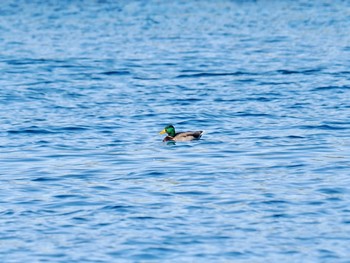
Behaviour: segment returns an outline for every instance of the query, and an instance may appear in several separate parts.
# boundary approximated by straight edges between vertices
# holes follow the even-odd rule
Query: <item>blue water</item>
[[[350,9],[349,1],[103,1],[46,1],[4,0],[0,6],[0,239],[0,262],[327,262],[349,262],[350,256]],[[200,141],[164,145],[158,132],[172,122],[178,131],[206,130]]]

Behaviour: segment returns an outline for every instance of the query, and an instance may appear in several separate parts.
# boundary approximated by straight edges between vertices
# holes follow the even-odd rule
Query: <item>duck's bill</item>
[[[167,132],[166,131],[164,128],[160,133],[159,131],[159,134],[163,134]]]

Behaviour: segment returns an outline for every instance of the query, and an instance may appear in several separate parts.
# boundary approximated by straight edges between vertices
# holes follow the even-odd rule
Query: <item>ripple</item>
[[[299,126],[300,129],[311,130],[315,130],[313,129],[320,130],[342,130],[349,129],[348,127],[340,126],[331,125],[325,124],[321,124],[323,125],[305,125]]]
[[[350,86],[323,86],[321,87],[317,87],[311,90],[314,91],[327,91],[342,90],[349,90],[350,88]]]
[[[317,190],[320,192],[326,194],[344,194],[348,192],[348,190],[344,188],[322,188]]]
[[[130,75],[131,73],[131,72],[126,70],[121,70],[117,71],[109,71],[103,72],[100,74],[107,75],[119,76]]]
[[[278,73],[286,75],[297,74],[302,74],[306,75],[311,74],[316,74],[322,71],[322,69],[307,69],[303,70],[277,70],[277,74]]]
[[[204,73],[186,74],[181,74],[175,77],[178,78],[195,78],[212,77],[216,77],[229,76],[233,76],[250,75],[255,75],[252,73],[238,71],[236,72],[232,72],[212,73]]]
[[[7,132],[10,134],[39,134],[37,135],[46,134],[54,134],[55,132],[50,130],[37,127],[33,126],[33,127],[24,128],[17,130],[8,130]]]

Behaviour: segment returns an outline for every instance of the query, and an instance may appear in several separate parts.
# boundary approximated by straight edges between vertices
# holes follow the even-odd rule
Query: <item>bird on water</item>
[[[163,134],[167,133],[168,134],[163,140],[163,142],[172,141],[179,142],[177,141],[182,141],[182,142],[186,141],[190,141],[198,139],[200,139],[203,133],[203,131],[196,131],[178,132],[176,133],[173,125],[169,125],[165,127],[159,134]]]

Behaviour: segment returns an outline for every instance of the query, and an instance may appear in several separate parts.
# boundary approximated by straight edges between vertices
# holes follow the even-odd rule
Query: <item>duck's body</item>
[[[202,136],[203,132],[204,131],[193,131],[181,132],[175,133],[175,129],[174,126],[170,125],[166,127],[159,133],[162,134],[167,133],[168,135],[163,140],[163,142],[172,141],[180,141],[182,142],[186,141],[190,141],[198,139]]]

